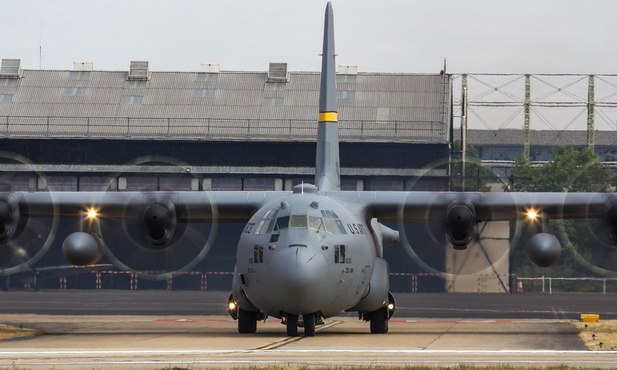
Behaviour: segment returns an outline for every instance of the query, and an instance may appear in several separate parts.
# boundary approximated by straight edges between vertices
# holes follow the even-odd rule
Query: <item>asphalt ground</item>
[[[38,292],[28,291],[18,291],[0,292],[0,313],[45,314],[54,315],[226,315],[226,304],[229,293],[216,291],[162,291],[98,290],[51,290]],[[570,293],[472,294],[403,293],[395,295],[397,306],[395,317],[442,318],[538,319],[578,319],[581,313],[597,313],[604,319],[617,319],[617,294],[583,293]]]
[[[397,294],[397,312],[390,322],[390,332],[384,335],[370,335],[368,324],[349,313],[328,320],[323,326],[318,326],[315,337],[286,337],[284,327],[276,318],[258,323],[257,334],[238,335],[236,324],[225,312],[226,292],[108,291],[68,291],[0,292],[0,322],[42,330],[45,334],[30,338],[0,342],[0,367],[77,369],[84,368],[158,369],[176,366],[189,368],[291,365],[348,366],[394,366],[417,365],[444,366],[465,365],[496,366],[502,364],[543,367],[562,365],[613,368],[617,362],[617,351],[592,352],[585,349],[570,321],[582,313],[599,313],[602,319],[615,318],[617,296],[596,294]]]

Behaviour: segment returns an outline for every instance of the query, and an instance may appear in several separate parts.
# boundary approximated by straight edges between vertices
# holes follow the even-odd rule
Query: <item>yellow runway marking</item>
[[[303,336],[297,336],[293,337],[289,337],[284,339],[261,347],[257,347],[256,350],[269,350],[276,349],[291,343],[296,342],[304,338]]]
[[[276,349],[284,346],[301,340],[305,338],[304,336],[297,336],[293,337],[289,337],[279,341],[263,346],[255,348],[255,350],[266,350],[264,351]],[[335,326],[343,323],[343,321],[337,320],[322,326],[316,329],[316,332],[324,330]]]

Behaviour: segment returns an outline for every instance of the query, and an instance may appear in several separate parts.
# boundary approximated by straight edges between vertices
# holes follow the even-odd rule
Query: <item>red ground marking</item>
[[[505,319],[407,319],[409,320],[401,319],[391,320],[391,322],[404,323],[498,323],[496,324],[511,323],[513,320]]]

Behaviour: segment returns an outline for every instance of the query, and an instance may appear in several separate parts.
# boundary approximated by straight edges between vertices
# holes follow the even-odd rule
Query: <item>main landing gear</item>
[[[238,332],[241,334],[251,334],[256,332],[257,324],[257,315],[253,312],[246,311],[242,309],[238,309]]]
[[[387,307],[383,307],[375,311],[368,313],[368,318],[370,322],[370,330],[372,334],[384,334],[388,332],[389,328],[388,324],[389,320],[387,309]]]
[[[389,291],[388,296],[388,302],[385,306],[378,309],[374,311],[360,313],[360,318],[366,321],[370,321],[370,330],[372,334],[384,334],[388,332],[389,328],[389,319],[393,316],[396,306],[395,301],[393,296]]]
[[[233,295],[230,295],[227,308],[230,315],[233,319],[238,321],[238,332],[242,334],[251,334],[256,332],[257,326],[257,321],[263,320],[265,318],[263,313],[254,311],[247,311],[240,308],[233,298]]]

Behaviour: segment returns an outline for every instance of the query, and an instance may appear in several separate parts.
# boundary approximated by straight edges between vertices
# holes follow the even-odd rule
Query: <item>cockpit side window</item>
[[[337,219],[339,218],[337,214],[334,211],[330,210],[321,210],[322,216],[326,218]]]
[[[347,234],[347,233],[342,222],[338,219],[334,219],[336,220],[332,220],[336,226],[335,228],[336,230],[335,234],[336,233],[343,234]]]
[[[269,210],[258,224],[256,228],[255,234],[265,234],[271,232],[273,228],[278,210]]]
[[[289,227],[290,216],[283,216],[285,217],[280,217],[276,219],[276,224],[274,230],[277,231],[281,230],[286,229]]]
[[[333,234],[334,232],[330,224],[330,220],[326,219],[323,219],[323,227],[328,234]]]
[[[343,224],[340,220],[335,212],[331,210],[321,210],[322,215],[324,218],[327,233],[340,234],[347,234]]]
[[[276,224],[276,219],[272,219],[270,222],[268,227],[265,233],[269,234],[270,233],[273,231],[274,227]]]

